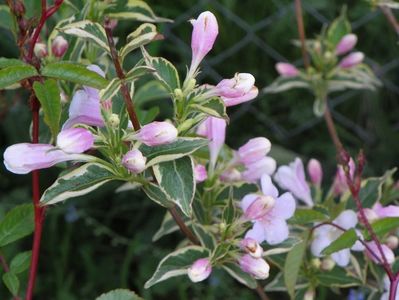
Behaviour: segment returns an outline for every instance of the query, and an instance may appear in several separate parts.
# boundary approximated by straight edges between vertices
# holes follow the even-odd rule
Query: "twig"
[[[256,291],[258,295],[261,300],[269,300],[269,299],[265,292],[263,287],[258,282],[256,289]]]
[[[0,251],[0,263],[5,273],[11,272],[10,271],[10,270],[5,258],[4,256]],[[21,300],[19,296],[13,296],[13,300]]]
[[[301,0],[295,0],[295,11],[299,36],[301,44],[301,50],[305,68],[308,68],[310,65],[309,58],[306,49],[306,39],[304,25],[303,19],[302,10]]]
[[[389,7],[384,6],[380,6],[380,8],[388,22],[397,34],[399,35],[399,24],[394,15]]]

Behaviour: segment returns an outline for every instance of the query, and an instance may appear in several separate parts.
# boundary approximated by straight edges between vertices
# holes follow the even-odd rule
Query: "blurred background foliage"
[[[117,184],[110,184],[87,196],[74,199],[48,210],[42,246],[36,299],[93,299],[102,292],[119,287],[126,287],[136,291],[146,299],[257,299],[256,295],[222,273],[215,272],[208,282],[194,285],[185,276],[170,280],[149,290],[143,290],[144,283],[150,276],[163,256],[172,251],[183,237],[179,233],[168,236],[155,243],[150,242],[161,222],[165,211],[146,199],[138,192],[114,193]],[[190,42],[191,26],[187,21],[205,10],[211,10],[218,18],[220,32],[215,47],[205,59],[200,77],[203,83],[215,84],[223,78],[231,78],[236,71],[254,73],[260,90],[272,82],[277,75],[274,66],[277,61],[289,61],[301,66],[300,50],[291,43],[297,36],[293,1],[281,0],[222,0],[214,1],[182,0],[170,1],[152,0],[147,1],[158,15],[176,20],[169,24],[159,24],[160,32],[164,34],[166,40],[154,42],[150,47],[150,53],[164,57],[175,63],[182,75],[191,58]],[[368,62],[384,84],[376,93],[360,92],[337,93],[331,98],[332,112],[343,140],[354,155],[359,148],[364,149],[368,159],[367,176],[381,175],[384,170],[398,165],[399,157],[399,103],[397,99],[399,92],[399,75],[398,38],[379,10],[371,7],[367,1],[355,1],[303,0],[306,35],[313,38],[321,29],[338,15],[343,5],[347,5],[348,16],[359,39],[357,49],[366,53]],[[335,151],[322,120],[315,117],[312,112],[313,98],[307,91],[291,91],[282,94],[265,95],[261,92],[257,100],[228,110],[231,120],[228,130],[228,144],[235,148],[254,136],[266,136],[273,142],[273,156],[281,163],[286,163],[298,155],[306,160],[311,157],[319,159],[325,167],[324,185],[330,185],[335,171]],[[25,92],[18,90],[0,93],[0,153],[8,145],[29,140],[30,113]],[[30,176],[17,176],[8,172],[0,166],[0,219],[13,205],[30,202]],[[12,34],[0,28],[0,56],[17,57],[18,53]],[[32,240],[29,236],[21,242],[2,250],[7,258],[20,251],[30,249]],[[138,25],[131,22],[120,22],[114,33],[122,41]],[[41,173],[42,188],[51,184],[60,171],[55,168]],[[38,15],[40,0],[26,1],[28,15]],[[0,287],[0,299],[10,298],[4,287]],[[64,8],[52,21],[67,15],[70,11]],[[167,100],[160,104],[161,114],[167,112]],[[0,25],[8,21],[0,11]],[[323,293],[317,299],[328,299],[327,295]],[[72,0],[78,7],[81,0]],[[281,295],[271,294],[273,300]]]

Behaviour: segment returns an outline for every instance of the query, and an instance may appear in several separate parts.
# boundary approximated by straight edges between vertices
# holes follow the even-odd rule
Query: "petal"
[[[351,248],[351,250],[356,251],[364,251],[365,249],[364,245],[358,240],[359,241],[356,241],[354,245]],[[356,230],[356,233],[358,237],[362,240],[364,240],[364,238],[360,230]]]
[[[345,229],[347,229],[354,228],[356,225],[358,221],[357,216],[355,212],[351,210],[345,210],[332,222],[338,225],[339,225]]]
[[[69,118],[71,119],[81,117],[87,118],[90,122],[103,125],[103,120],[101,115],[100,106],[100,102],[99,98],[94,97],[90,96],[90,94],[83,90],[78,90],[74,95],[71,102],[69,109]],[[87,125],[92,125],[91,123]],[[71,127],[70,125],[67,126]]]
[[[289,232],[288,226],[285,220],[281,218],[275,218],[272,220],[268,220],[268,222],[266,223],[262,223],[264,224],[264,228],[266,239],[266,240],[270,245],[274,245],[278,244],[282,242],[288,238]]]
[[[240,206],[244,212],[246,211],[249,206],[253,203],[258,196],[257,194],[249,194],[245,196],[244,197],[241,201]]]
[[[373,208],[377,214],[379,218],[392,217],[399,217],[399,206],[391,205],[387,205],[389,206],[383,207]]]
[[[327,234],[323,234],[316,237],[313,241],[311,245],[311,251],[314,256],[319,257],[321,256],[321,252],[327,247],[331,244],[332,241],[329,238]]]
[[[269,175],[265,174],[261,177],[261,188],[264,195],[274,197],[272,198],[277,198],[278,196],[278,191],[277,189],[272,182],[271,178]]]
[[[259,243],[261,243],[266,240],[266,238],[264,226],[261,222],[255,222],[252,229],[246,232],[245,238],[251,238],[255,240]]]
[[[292,194],[287,192],[282,195],[276,199],[276,202],[273,208],[271,214],[272,212],[273,216],[278,216],[278,217],[286,220],[293,216],[294,213],[296,208],[296,204],[295,200],[292,195]]]
[[[331,256],[332,258],[339,266],[344,267],[348,265],[350,261],[350,250],[348,249],[344,249],[342,250],[341,250],[332,254]]]

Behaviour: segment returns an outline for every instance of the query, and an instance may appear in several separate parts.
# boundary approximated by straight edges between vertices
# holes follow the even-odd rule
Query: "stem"
[[[396,33],[399,35],[399,24],[395,17],[390,8],[385,6],[381,6],[380,8],[384,15],[387,20]]]
[[[263,287],[258,283],[257,288],[256,286],[256,291],[258,295],[261,300],[269,300],[269,298],[268,297],[264,291]]]
[[[177,210],[176,207],[173,207],[168,210],[179,227],[181,231],[192,243],[196,245],[200,245],[200,243],[197,238],[193,233],[186,225]]]
[[[377,247],[382,259],[382,265],[385,271],[389,277],[392,282],[395,277],[383,251],[381,244],[377,236],[371,226],[366,216],[359,196],[361,180],[361,172],[363,168],[364,161],[364,157],[361,155],[360,157],[361,163],[359,163],[357,178],[353,181],[350,171],[349,162],[350,158],[348,153],[343,146],[342,142],[340,140],[335,128],[334,122],[331,116],[327,101],[326,106],[325,114],[324,115],[328,130],[336,148],[337,154],[338,163],[342,165],[346,176],[346,182],[348,186],[360,215],[360,219],[363,224],[373,240]]]
[[[304,26],[302,10],[301,0],[295,0],[295,11],[299,36],[301,44],[302,57],[303,57],[304,64],[306,69],[310,66],[309,58],[307,54],[306,47],[306,39]]]
[[[396,296],[398,285],[399,280],[398,275],[397,273],[395,277],[393,280],[391,280],[389,292],[389,300],[396,300]]]

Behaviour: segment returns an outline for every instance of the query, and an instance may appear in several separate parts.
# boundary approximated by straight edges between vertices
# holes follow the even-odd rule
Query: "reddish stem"
[[[394,15],[392,11],[389,7],[383,6],[380,7],[384,15],[387,20],[396,33],[399,34],[399,24]]]
[[[304,25],[303,19],[302,10],[301,0],[295,0],[295,11],[297,23],[298,32],[301,44],[301,50],[305,68],[308,68],[310,65],[309,58],[307,54],[306,47],[306,39]]]
[[[396,274],[394,279],[392,280],[391,281],[389,293],[389,300],[396,300],[396,296],[398,285],[399,279],[398,274]]]

